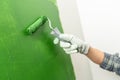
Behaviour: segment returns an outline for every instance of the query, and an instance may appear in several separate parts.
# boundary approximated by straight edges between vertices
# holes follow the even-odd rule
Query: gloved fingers
[[[79,52],[76,50],[72,50],[74,51],[66,51],[66,54],[71,54]]]
[[[60,41],[60,47],[64,48],[68,48],[72,46],[71,45],[69,42]]]
[[[67,52],[72,51],[77,49],[79,47],[76,45],[70,45],[72,46],[68,48],[64,48],[65,51]]]
[[[67,42],[71,41],[71,40],[73,37],[73,35],[64,34],[60,34],[59,38],[64,41],[69,41]]]
[[[53,42],[55,44],[57,44],[61,41],[57,38],[55,38]]]

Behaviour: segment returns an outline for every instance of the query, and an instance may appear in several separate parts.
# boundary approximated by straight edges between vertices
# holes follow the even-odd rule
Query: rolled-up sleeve
[[[104,55],[104,60],[103,61],[100,65],[100,67],[104,69],[109,71],[114,72],[120,76],[120,59],[119,54],[112,55],[108,53],[104,53],[105,57]]]

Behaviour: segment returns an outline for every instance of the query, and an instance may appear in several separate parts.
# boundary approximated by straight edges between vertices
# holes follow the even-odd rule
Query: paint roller
[[[38,19],[29,26],[26,28],[27,35],[28,33],[30,35],[36,32],[39,28],[39,27],[43,26],[48,20],[49,26],[49,27],[52,31],[51,34],[58,38],[59,38],[60,33],[61,34],[60,30],[56,27],[57,28],[53,28],[51,22],[49,18],[45,16],[40,16]]]

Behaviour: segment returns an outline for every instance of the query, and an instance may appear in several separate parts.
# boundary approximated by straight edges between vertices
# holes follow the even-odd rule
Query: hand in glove
[[[60,47],[62,47],[67,54],[77,53],[80,52],[82,54],[87,54],[90,46],[89,47],[89,43],[88,45],[87,43],[83,41],[79,38],[73,35],[63,34],[61,34],[59,35]],[[59,39],[57,38],[54,40],[54,42]],[[58,43],[58,42],[57,41],[57,43]]]

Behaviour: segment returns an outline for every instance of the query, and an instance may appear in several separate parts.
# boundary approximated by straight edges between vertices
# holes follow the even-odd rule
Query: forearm
[[[119,58],[118,54],[110,55],[112,54],[106,53],[105,53],[97,49],[90,47],[87,55],[86,56],[95,63],[100,65],[100,67],[106,70],[114,72],[119,75],[120,75],[120,56]]]
[[[87,55],[86,56],[95,63],[100,65],[103,61],[104,57],[104,52],[101,51],[97,49],[90,47]]]

